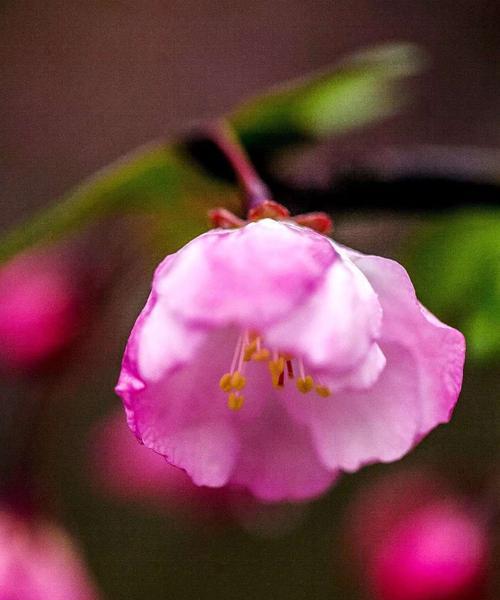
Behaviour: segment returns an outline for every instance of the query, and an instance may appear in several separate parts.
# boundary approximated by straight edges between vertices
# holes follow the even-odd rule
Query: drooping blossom
[[[167,463],[162,456],[139,444],[131,434],[121,414],[111,414],[96,426],[90,438],[90,474],[96,490],[113,498],[144,505],[187,522],[202,522],[206,525],[224,525],[235,522],[251,533],[268,537],[282,534],[295,526],[306,509],[304,505],[288,505],[262,504],[244,490],[231,486],[212,488],[196,486],[184,471]]]
[[[464,336],[442,323],[419,304],[407,273],[397,262],[376,256],[366,256],[335,244],[327,237],[295,223],[264,218],[233,230],[216,229],[201,235],[162,262],[155,272],[151,294],[131,333],[123,361],[117,392],[123,399],[130,428],[144,445],[167,458],[170,463],[185,470],[196,484],[217,487],[234,484],[246,487],[258,498],[275,501],[307,499],[325,491],[342,471],[354,472],[367,463],[397,461],[437,424],[448,421],[460,390],[464,356]]]
[[[10,600],[97,600],[98,594],[74,545],[65,533],[54,525],[39,521],[26,521],[5,510],[0,509],[0,598]]]
[[[356,567],[365,585],[376,600],[480,600],[485,597],[490,553],[490,543],[483,519],[470,503],[451,490],[440,480],[426,472],[409,471],[383,479],[363,488],[348,512],[347,538],[354,549]]]
[[[19,256],[0,269],[0,363],[5,367],[19,369],[30,369],[45,361],[63,348],[75,334],[78,321],[77,294],[67,266],[57,256],[41,253],[32,253]]]

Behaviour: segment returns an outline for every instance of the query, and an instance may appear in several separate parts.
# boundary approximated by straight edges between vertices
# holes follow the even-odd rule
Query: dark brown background
[[[178,1],[52,0],[48,2],[28,0],[0,4],[0,81],[0,226],[15,222],[33,206],[42,206],[86,175],[147,140],[173,132],[191,120],[218,115],[242,99],[280,81],[334,62],[343,54],[374,43],[397,40],[419,42],[432,58],[432,70],[415,88],[418,92],[411,114],[385,127],[382,141],[432,142],[494,146],[500,141],[497,113],[500,84],[498,24],[500,20],[500,4],[492,0],[400,0],[396,1],[356,0],[320,1],[307,0],[245,1]]]

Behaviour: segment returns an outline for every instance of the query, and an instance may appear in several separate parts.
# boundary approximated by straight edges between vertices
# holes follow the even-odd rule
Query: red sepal
[[[326,213],[320,212],[313,212],[294,216],[293,219],[296,223],[302,226],[308,227],[322,234],[327,235],[332,233],[333,229],[333,224],[331,218]]]
[[[289,218],[290,214],[288,210],[283,205],[271,200],[266,200],[249,210],[248,214],[248,218],[251,222],[265,218],[279,219],[277,220]]]
[[[221,208],[215,208],[208,211],[208,217],[213,226],[226,229],[229,228],[238,228],[244,226],[246,222],[232,213],[228,210],[224,208],[220,207]]]

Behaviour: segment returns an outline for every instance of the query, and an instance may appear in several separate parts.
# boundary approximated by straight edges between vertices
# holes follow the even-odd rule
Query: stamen
[[[257,339],[253,340],[250,344],[245,347],[244,352],[243,358],[246,362],[250,361],[253,357],[253,356],[257,349]]]
[[[225,392],[230,392],[232,385],[231,383],[232,375],[231,373],[225,373],[221,378],[219,382],[219,387]]]
[[[280,375],[278,381],[278,385],[276,386],[280,388],[284,387],[284,378],[285,374],[283,370]]]
[[[267,348],[263,348],[253,353],[251,359],[259,362],[268,360],[270,356],[270,352]]]
[[[321,385],[316,385],[315,390],[318,395],[325,398],[330,396],[331,395],[331,391],[330,390],[327,386]]]
[[[256,341],[256,350],[252,357],[253,360],[261,361],[266,360],[269,358],[270,354],[269,350],[262,348],[261,340],[260,336],[257,336]]]
[[[306,375],[305,376],[305,371],[303,361],[304,360],[300,359],[298,361],[299,371],[299,375],[301,379],[305,379]]]
[[[279,357],[275,352],[275,358],[268,363],[269,370],[271,374],[273,386],[278,388],[280,384],[280,377],[284,370],[285,365],[285,361],[283,357]]]
[[[230,409],[234,411],[239,411],[242,407],[244,403],[244,396],[236,392],[231,392],[229,395],[227,404]]]
[[[230,380],[230,384],[232,388],[237,390],[241,390],[245,387],[246,383],[246,379],[239,371],[235,371],[231,376]]]
[[[244,374],[247,362],[254,361],[267,361],[272,383],[275,388],[283,388],[285,384],[285,379],[295,379],[295,374],[293,362],[295,359],[293,355],[274,349],[272,352],[262,344],[262,339],[257,333],[245,331],[238,338],[231,364],[231,370],[224,374],[219,381],[220,388],[228,394],[227,404],[230,409],[234,411],[240,410],[244,403],[244,397],[240,392],[246,387],[246,378]],[[295,382],[298,390],[305,395],[314,389],[319,396],[325,398],[331,395],[331,390],[318,379],[316,383],[311,375],[306,374],[303,359],[297,359],[298,375]]]
[[[238,359],[236,371],[240,372],[244,371],[243,367],[244,359],[244,350],[247,345],[248,345],[249,337],[247,332],[245,332],[242,339],[241,347],[239,355],[239,359]]]
[[[313,379],[311,375],[306,375],[308,376],[298,378],[296,382],[297,389],[301,392],[303,393],[307,393],[311,391],[314,387],[314,383]]]
[[[230,373],[232,373],[235,371],[237,363],[239,362],[240,356],[242,350],[244,338],[244,335],[240,335],[238,339],[231,364]]]

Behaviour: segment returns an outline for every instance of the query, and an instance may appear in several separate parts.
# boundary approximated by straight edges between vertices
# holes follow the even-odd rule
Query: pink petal
[[[198,351],[206,337],[207,332],[185,326],[181,320],[172,317],[156,293],[152,291],[131,332],[124,355],[120,376],[115,391],[123,399],[129,425],[137,437],[141,437],[136,425],[135,407],[136,399],[150,394],[151,389],[161,384],[166,374],[179,369],[188,364]]]
[[[326,490],[337,477],[338,473],[329,471],[322,465],[314,448],[310,433],[305,426],[291,420],[281,405],[279,396],[285,391],[269,391],[265,404],[266,409],[258,422],[249,423],[239,429],[243,449],[235,469],[232,481],[247,488],[258,498],[265,501],[297,501],[317,496]]]
[[[152,382],[160,380],[166,372],[190,361],[206,337],[206,332],[195,328],[186,326],[183,321],[173,316],[157,294],[152,292],[132,331],[127,348],[128,359],[135,363],[135,369],[141,380]]]
[[[342,376],[358,366],[366,357],[379,333],[382,315],[382,311],[376,295],[364,275],[351,262],[348,258],[342,258],[331,265],[321,285],[308,301],[290,313],[285,321],[278,322],[265,331],[265,338],[269,344],[306,359],[312,367],[325,367],[330,371]]]
[[[387,462],[400,458],[432,428],[448,420],[460,390],[464,352],[463,336],[457,331],[444,325],[422,308],[416,299],[412,285],[404,269],[395,262],[375,257],[354,257],[355,264],[362,269],[378,294],[384,311],[380,341],[380,347],[387,360],[385,368],[371,388],[359,391],[343,391],[323,400],[315,397],[301,398],[299,394],[286,405],[292,415],[312,428],[318,452],[327,468],[354,471],[365,464],[378,461]]]
[[[381,339],[402,344],[411,354],[419,373],[418,377],[421,421],[418,426],[419,431],[422,436],[438,424],[449,420],[461,389],[465,354],[465,341],[463,335],[457,330],[442,323],[418,302],[412,283],[405,269],[395,261],[376,256],[353,256],[353,261],[364,273],[378,294],[384,313]]]
[[[304,419],[303,411],[307,411],[306,418],[312,428],[318,451],[325,465],[332,469],[337,468],[352,472],[371,462],[389,462],[400,458],[412,447],[417,436],[419,416],[418,409],[419,400],[416,382],[418,374],[411,356],[401,345],[385,345],[382,349],[387,359],[386,367],[372,388],[362,391],[344,391],[325,399],[313,397],[299,403],[300,397],[289,409],[296,414],[300,411],[300,418]]]
[[[369,350],[360,362],[352,369],[343,375],[336,373],[333,369],[329,371],[328,370],[318,371],[318,375],[322,383],[325,385],[334,393],[344,390],[361,390],[371,387],[376,381],[385,367],[387,360],[378,343],[373,342]]]
[[[247,365],[248,384],[244,391],[245,408],[236,415],[227,406],[227,395],[221,391],[218,384],[221,377],[229,369],[239,333],[235,328],[226,328],[192,335],[188,327],[185,328],[185,345],[182,352],[189,348],[190,356],[187,361],[187,354],[169,354],[161,350],[166,366],[160,377],[148,378],[146,374],[158,374],[156,369],[149,370],[150,365],[141,363],[143,347],[154,349],[157,340],[148,340],[165,334],[161,327],[150,326],[147,316],[154,314],[157,309],[157,300],[150,300],[148,310],[138,322],[132,335],[117,391],[124,401],[130,426],[140,440],[148,447],[163,455],[172,464],[186,470],[196,484],[217,487],[226,484],[233,471],[241,444],[238,429],[248,421],[258,420],[270,383],[265,365],[255,363]]]
[[[160,445],[161,452],[171,464],[183,468],[195,484],[200,486],[221,487],[227,483],[233,470],[238,445],[238,441],[233,430],[226,421],[221,419],[200,423],[190,427],[186,427],[164,438]],[[154,432],[150,438],[148,432],[142,437],[146,445],[156,444],[158,447],[158,437]]]
[[[170,463],[187,471],[196,484],[218,487],[226,483],[232,471],[239,445],[231,420],[232,412],[227,408],[225,395],[219,388],[218,383],[222,374],[227,371],[238,336],[234,330],[221,330],[211,333],[205,332],[200,340],[186,328],[185,346],[178,354],[167,355],[166,370],[154,380],[146,377],[149,366],[141,363],[142,346],[153,348],[157,340],[148,340],[164,333],[151,325],[145,317],[136,326],[117,390],[124,400],[130,426],[141,441],[148,447],[165,456]],[[187,360],[186,348],[190,348],[191,360]],[[154,314],[156,307],[154,300],[150,314]],[[254,413],[248,410],[248,419]],[[138,343],[140,350],[133,352]],[[172,349],[163,337],[166,346]]]
[[[265,324],[286,318],[292,309],[303,301],[319,286],[328,267],[337,259],[337,255],[327,238],[310,230],[266,219],[237,230],[226,231],[214,230],[198,237],[176,254],[166,259],[156,271],[153,288],[171,312],[182,320],[209,326],[233,324],[238,323],[247,328],[259,329]]]

